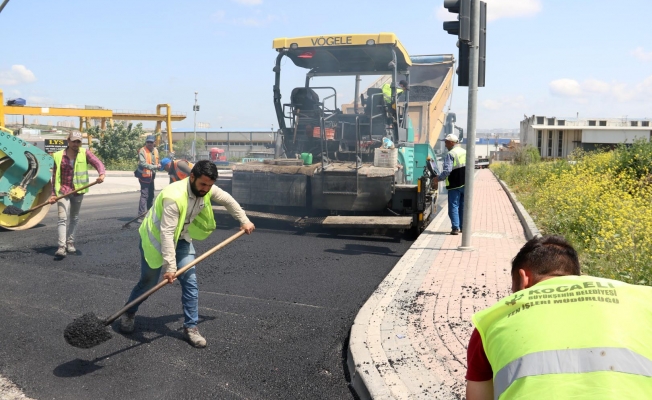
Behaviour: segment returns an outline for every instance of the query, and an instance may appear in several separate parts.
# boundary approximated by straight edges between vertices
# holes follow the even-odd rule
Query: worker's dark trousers
[[[141,189],[140,193],[141,193],[139,204],[138,215],[142,215],[143,214],[152,207],[154,198],[154,191],[155,193],[154,182],[155,180],[153,176],[150,182],[144,182],[141,180],[139,180]]]

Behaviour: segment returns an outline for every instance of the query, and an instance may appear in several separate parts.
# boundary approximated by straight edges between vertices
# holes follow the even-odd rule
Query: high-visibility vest
[[[163,265],[163,260],[161,248],[160,225],[163,212],[163,203],[165,199],[170,199],[176,202],[179,210],[179,219],[174,235],[174,242],[175,248],[184,226],[186,215],[188,208],[188,179],[184,179],[171,184],[164,188],[157,196],[155,200],[154,205],[148,212],[141,225],[139,231],[145,258],[150,268],[155,269],[159,268]],[[188,228],[188,233],[193,240],[204,240],[213,232],[216,227],[213,211],[210,198],[211,197],[210,192],[203,197],[204,207],[191,223]]]
[[[169,175],[171,183],[184,179],[188,177],[188,174],[184,173],[181,169],[178,168],[178,162],[183,161],[187,162],[189,166],[190,170],[191,169],[193,168],[193,164],[187,161],[183,160],[175,160],[171,162],[170,167]]]
[[[382,91],[384,99],[387,104],[391,104],[393,102],[391,86],[389,83],[385,83],[382,87]],[[403,91],[403,89],[397,88],[396,89],[396,96],[398,97]]]
[[[453,167],[451,172],[446,179],[446,189],[454,189],[462,187],[465,185],[465,178],[466,156],[466,150],[460,146],[456,145],[455,147],[448,152],[453,158]]]
[[[138,151],[144,151],[145,153],[146,163],[152,165],[159,165],[159,156],[158,151],[155,147],[151,153],[148,148],[144,146]],[[147,168],[143,168],[139,167],[141,174],[141,178],[147,179],[153,176],[153,171]]]
[[[493,370],[494,399],[571,399],[575,400],[642,399],[652,398],[652,287],[632,285],[617,281],[587,276],[563,276],[545,280],[527,289],[522,290],[473,316],[473,322],[480,334],[485,352]]]
[[[74,190],[89,183],[88,166],[86,156],[86,150],[81,147],[74,161],[73,170],[73,182]],[[57,195],[61,195],[60,191],[61,183],[61,165],[64,153],[67,149],[62,149],[62,150],[55,152],[52,156],[54,160],[57,173],[56,172],[55,192]],[[86,193],[90,190],[87,188],[76,193],[80,194]]]

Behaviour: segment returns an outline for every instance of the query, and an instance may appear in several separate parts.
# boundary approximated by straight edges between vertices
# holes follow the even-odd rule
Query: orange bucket
[[[335,138],[335,129],[333,128],[325,128],[325,136],[326,140],[334,140]],[[313,130],[313,138],[320,138],[321,136],[321,132],[320,127],[315,127]]]

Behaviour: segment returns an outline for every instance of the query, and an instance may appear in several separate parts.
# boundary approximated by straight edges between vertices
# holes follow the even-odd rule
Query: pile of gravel
[[[409,98],[410,102],[430,101],[434,96],[437,90],[438,89],[428,86],[420,86],[410,86],[409,91]]]
[[[109,340],[112,336],[107,330],[104,321],[98,318],[95,314],[91,312],[84,315],[76,319],[65,328],[64,333],[64,338],[66,342],[72,346],[80,348],[90,348]]]

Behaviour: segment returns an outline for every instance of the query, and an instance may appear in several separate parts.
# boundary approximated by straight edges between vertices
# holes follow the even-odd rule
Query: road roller
[[[24,211],[47,201],[51,194],[52,188],[51,177],[54,160],[48,153],[14,135],[12,131],[0,125],[0,227],[9,230],[24,230],[36,226],[45,216],[49,212],[50,204],[23,215],[11,215],[2,212],[8,207],[16,207]]]

